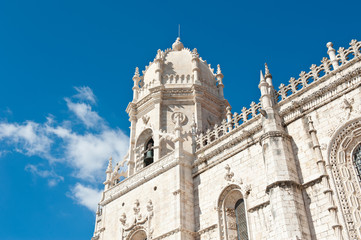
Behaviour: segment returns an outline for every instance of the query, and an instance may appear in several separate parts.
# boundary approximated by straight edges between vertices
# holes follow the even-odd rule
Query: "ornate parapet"
[[[310,68],[311,71],[307,72],[301,71],[299,79],[291,78],[288,85],[281,84],[278,91],[275,91],[273,95],[281,110],[280,114],[284,118],[286,123],[299,117],[304,112],[317,106],[327,98],[333,97],[337,97],[333,89],[337,89],[336,93],[339,93],[351,86],[356,86],[360,83],[361,79],[352,79],[361,74],[361,69],[357,68],[344,75],[339,73],[361,59],[361,42],[352,39],[349,49],[339,48],[338,54],[333,57],[329,57],[333,59],[323,58],[319,66],[313,64]],[[262,113],[261,103],[252,102],[249,108],[242,107],[242,113],[237,113],[227,116],[227,120],[224,120],[220,125],[216,125],[205,133],[199,133],[196,139],[197,144],[196,148],[197,152],[203,151],[226,137],[228,138],[235,130],[243,128],[260,117],[259,113]],[[314,92],[309,90],[324,82],[334,76],[337,78],[332,84],[328,84]],[[296,96],[299,97],[307,91],[312,93],[302,98],[295,100]],[[336,88],[345,82],[343,89]]]

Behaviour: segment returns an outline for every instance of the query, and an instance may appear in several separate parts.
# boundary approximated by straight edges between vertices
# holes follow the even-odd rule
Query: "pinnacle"
[[[262,70],[260,70],[260,82],[261,82],[265,81]]]

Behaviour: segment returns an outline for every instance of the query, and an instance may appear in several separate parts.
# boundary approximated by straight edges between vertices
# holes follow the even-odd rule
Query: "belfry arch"
[[[329,145],[327,153],[327,163],[330,167],[332,177],[337,193],[346,228],[345,230],[351,239],[361,239],[361,194],[360,181],[355,164],[355,155],[356,155],[361,143],[361,117],[350,121],[344,124],[334,133]]]
[[[148,128],[144,130],[143,130],[139,136],[138,137],[135,145],[136,153],[136,157],[135,161],[136,167],[136,171],[138,171],[144,167],[148,166],[149,165],[154,162],[154,140],[153,133],[152,129]]]

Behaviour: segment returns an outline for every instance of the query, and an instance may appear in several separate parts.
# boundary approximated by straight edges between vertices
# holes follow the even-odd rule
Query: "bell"
[[[145,153],[145,157],[144,160],[145,166],[147,166],[152,163],[153,163],[153,150],[151,149],[149,150]]]

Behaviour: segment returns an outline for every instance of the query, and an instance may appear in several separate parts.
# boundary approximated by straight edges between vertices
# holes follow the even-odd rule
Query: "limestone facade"
[[[274,88],[270,71],[266,65],[260,77],[259,87],[261,96],[259,104],[252,102],[249,108],[243,108],[240,113],[233,112],[223,93],[223,76],[219,64],[216,71],[201,58],[196,50],[188,50],[178,38],[171,48],[164,51],[159,50],[153,62],[140,74],[137,67],[134,75],[133,100],[127,107],[131,125],[130,148],[125,160],[113,167],[111,158],[106,173],[105,187],[96,216],[95,230],[92,240],[120,240],[201,239],[205,240],[218,239],[230,240],[237,239],[325,239],[361,239],[361,160],[356,155],[361,152],[361,42],[352,39],[349,49],[341,48],[337,52],[331,43],[327,43],[328,57],[323,58],[320,65],[312,65],[309,72],[301,72],[299,79],[291,78],[288,85],[281,84],[278,90]],[[126,171],[118,170],[126,166]]]

